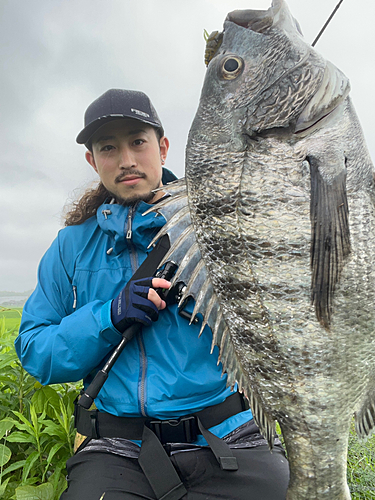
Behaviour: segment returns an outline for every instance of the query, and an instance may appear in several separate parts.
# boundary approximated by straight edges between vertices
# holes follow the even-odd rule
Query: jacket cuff
[[[111,317],[111,307],[112,299],[103,305],[101,309],[101,329],[100,334],[109,342],[114,345],[118,345],[118,344],[122,337],[121,333],[115,328],[112,322]]]

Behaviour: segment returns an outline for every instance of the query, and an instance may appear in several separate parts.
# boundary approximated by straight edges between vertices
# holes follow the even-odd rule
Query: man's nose
[[[119,168],[122,169],[128,168],[136,166],[136,162],[134,154],[133,154],[129,148],[123,147],[125,148],[121,148],[120,153],[119,164]]]

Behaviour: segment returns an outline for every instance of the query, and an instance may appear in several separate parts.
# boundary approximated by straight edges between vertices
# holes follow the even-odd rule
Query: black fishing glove
[[[112,302],[111,307],[111,316],[112,322],[116,329],[122,333],[136,321],[146,326],[150,326],[152,322],[158,319],[159,312],[156,306],[147,298],[150,287],[152,287],[152,278],[146,278],[128,282],[124,288]]]

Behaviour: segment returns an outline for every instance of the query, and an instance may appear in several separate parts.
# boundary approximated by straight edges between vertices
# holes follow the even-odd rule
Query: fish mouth
[[[271,7],[266,10],[254,10],[250,9],[246,10],[237,10],[230,12],[227,16],[226,20],[244,28],[251,30],[258,33],[263,33],[270,29],[275,24],[280,22],[287,27],[295,29],[302,35],[302,31],[298,23],[290,13],[284,0],[273,0]]]
[[[230,12],[227,16],[226,20],[244,28],[251,29],[252,31],[261,33],[267,30],[272,26],[273,22],[273,17],[270,11],[271,8],[267,10],[237,10]]]

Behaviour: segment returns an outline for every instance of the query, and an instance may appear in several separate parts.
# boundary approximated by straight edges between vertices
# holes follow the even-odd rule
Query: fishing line
[[[328,19],[319,33],[315,39],[312,44],[312,46],[313,48],[325,30],[332,19],[336,13],[341,4],[342,4],[343,0],[340,0],[339,2]]]

